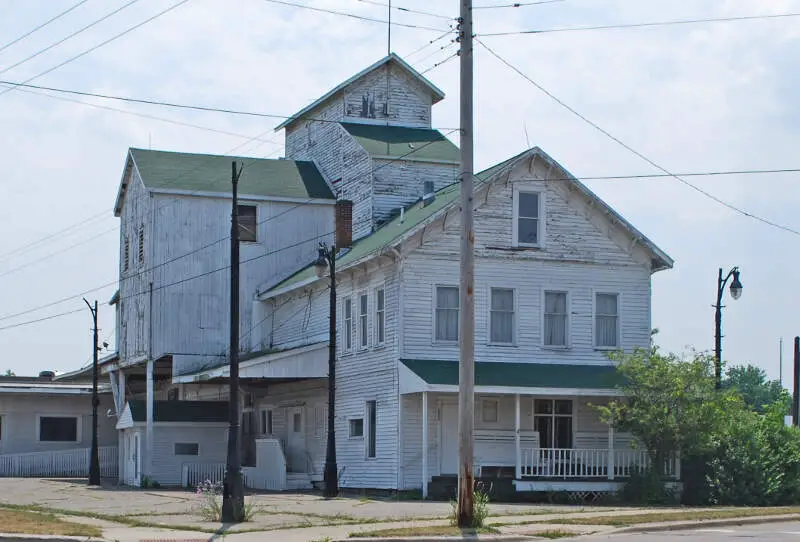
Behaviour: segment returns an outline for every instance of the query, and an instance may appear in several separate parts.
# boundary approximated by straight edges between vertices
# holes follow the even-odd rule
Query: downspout
[[[398,493],[403,488],[404,474],[403,451],[403,411],[402,398],[399,387],[399,363],[404,349],[403,334],[403,309],[402,305],[403,301],[403,267],[404,259],[400,251],[393,246],[390,250],[394,256],[397,267],[396,271],[397,281],[397,323],[395,337],[395,370],[392,377],[395,381],[395,387],[397,406],[396,453],[395,455],[397,464],[396,473],[396,485]]]

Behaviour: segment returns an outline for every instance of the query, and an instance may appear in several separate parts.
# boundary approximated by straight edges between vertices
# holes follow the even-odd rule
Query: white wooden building
[[[251,481],[274,488],[302,488],[322,480],[326,440],[329,277],[318,275],[313,265],[318,241],[332,242],[334,199],[352,201],[352,246],[338,253],[336,440],[342,487],[428,490],[430,480],[457,473],[457,398],[459,245],[458,148],[431,125],[431,107],[445,95],[395,55],[390,55],[331,90],[277,128],[286,130],[287,164],[309,164],[324,182],[315,202],[275,202],[276,195],[259,188],[259,216],[279,216],[287,203],[299,205],[291,221],[274,221],[253,253],[295,243],[297,249],[267,256],[249,272],[242,289],[242,412],[243,452]],[[476,467],[482,475],[512,477],[518,490],[608,490],[647,461],[644,453],[631,448],[630,438],[602,424],[593,406],[618,395],[618,378],[607,352],[650,345],[651,274],[671,268],[672,259],[538,147],[532,148],[478,174],[475,199],[476,265]],[[145,230],[144,259],[167,271],[137,273],[129,287],[123,262],[120,319],[123,330],[119,360],[108,366],[114,383],[144,362],[148,403],[163,393],[184,401],[225,400],[228,370],[225,352],[227,276],[224,271],[196,281],[187,278],[225,263],[226,242],[216,246],[217,258],[189,258],[163,263],[226,235],[225,185],[214,193],[164,194],[165,181],[152,181],[155,169],[137,165],[153,152],[131,150],[117,212],[123,219],[122,257],[126,262],[126,240],[143,238],[125,224],[131,215],[156,217],[150,237]],[[193,176],[191,164],[172,164],[169,175]],[[142,310],[129,300],[138,294],[146,309],[144,323],[130,323]],[[186,280],[182,295],[170,293],[168,283]],[[144,215],[136,215],[136,201],[149,202]],[[202,324],[210,313],[219,316],[210,329]],[[177,210],[155,210],[176,199]],[[133,337],[153,337],[142,346]],[[134,187],[148,197],[136,200]],[[223,166],[215,174],[225,183]],[[675,463],[667,471],[677,476]]]

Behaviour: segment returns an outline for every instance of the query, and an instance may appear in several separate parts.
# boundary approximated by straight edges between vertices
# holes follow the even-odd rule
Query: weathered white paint
[[[8,454],[0,454],[0,477],[83,477],[88,476],[90,463],[90,448],[80,448],[72,450],[58,450],[43,452],[35,452]],[[107,478],[118,476],[118,451],[115,445],[107,447],[99,447],[98,452],[101,477]]]
[[[40,393],[20,393],[8,394],[2,393],[0,397],[0,417],[2,417],[2,435],[0,435],[0,454],[13,454],[78,449],[87,448],[91,442],[92,428],[92,416],[91,395],[55,395]],[[43,442],[38,440],[38,419],[42,416],[73,416],[78,418],[78,442]],[[117,442],[114,426],[115,418],[106,416],[107,410],[114,408],[112,396],[107,393],[101,395],[98,410],[98,433],[100,446],[115,446]]]
[[[145,474],[152,476],[153,470],[154,436],[154,432],[153,428],[154,422],[154,403],[155,399],[154,394],[153,377],[154,379],[153,370],[154,366],[152,358],[146,362],[146,452]]]
[[[426,451],[428,448],[428,393],[423,391],[422,396],[422,488],[423,498],[427,498],[428,492],[428,455]]]

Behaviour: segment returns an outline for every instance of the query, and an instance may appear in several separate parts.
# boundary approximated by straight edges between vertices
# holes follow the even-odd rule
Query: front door
[[[125,484],[133,486],[140,486],[141,463],[140,449],[140,437],[138,433],[129,433],[126,437],[126,450],[125,457],[126,461],[125,468]]]
[[[441,443],[440,456],[440,474],[445,475],[445,474],[458,475],[458,403],[447,403],[442,403],[440,409],[441,413],[440,426]]]
[[[287,442],[287,464],[289,472],[307,472],[306,457],[305,418],[304,407],[290,407],[287,413],[287,426],[288,431]]]

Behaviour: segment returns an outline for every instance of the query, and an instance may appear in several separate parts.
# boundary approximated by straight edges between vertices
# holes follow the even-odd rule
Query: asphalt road
[[[779,523],[752,525],[719,527],[706,529],[700,528],[692,530],[664,532],[598,535],[590,538],[597,540],[620,542],[735,542],[747,539],[758,541],[762,540],[773,541],[787,541],[800,542],[800,522],[792,522],[788,523]]]

